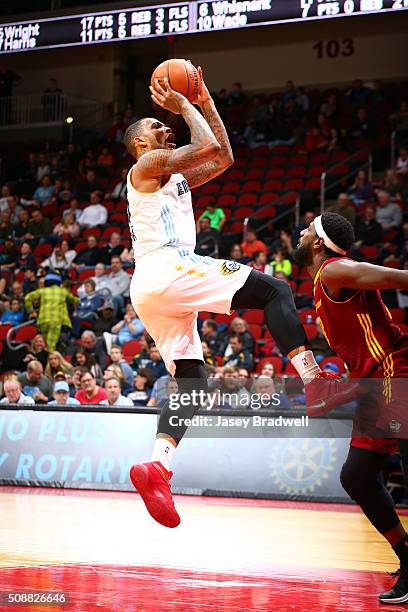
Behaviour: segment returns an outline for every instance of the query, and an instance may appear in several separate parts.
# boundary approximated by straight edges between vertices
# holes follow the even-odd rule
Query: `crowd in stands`
[[[84,151],[74,143],[51,151],[35,150],[24,156],[10,149],[2,166],[0,198],[0,338],[3,403],[100,404],[104,406],[159,406],[177,385],[169,376],[158,351],[129,301],[129,287],[134,265],[127,217],[126,176],[132,162],[122,144],[124,130],[134,118],[132,110],[116,116],[103,141]],[[289,81],[281,94],[247,96],[239,82],[216,95],[217,104],[228,128],[235,154],[235,164],[222,176],[193,192],[197,227],[197,254],[226,257],[282,279],[290,285],[310,343],[322,367],[346,376],[345,364],[330,350],[313,309],[313,282],[292,258],[301,231],[313,220],[319,209],[320,173],[335,164],[337,185],[328,196],[327,208],[345,216],[355,228],[356,240],[351,254],[354,258],[408,270],[408,151],[404,144],[408,134],[408,104],[404,101],[405,85],[364,84],[358,81],[343,90],[309,91]],[[277,393],[281,409],[303,402],[295,370],[280,351],[264,325],[263,312],[242,311],[232,317],[200,312],[198,321],[211,390],[219,407],[234,407],[261,392],[271,399],[262,407],[271,408]],[[407,325],[408,294],[384,291],[384,298],[398,324]],[[400,146],[393,167],[389,167],[389,136],[392,129],[397,129]],[[185,137],[181,122],[172,125],[181,143]],[[367,149],[374,155],[375,174],[367,166]],[[300,199],[301,217],[297,224],[292,206]],[[354,164],[347,164],[348,157],[360,150]],[[234,394],[235,401],[224,402],[226,394]]]

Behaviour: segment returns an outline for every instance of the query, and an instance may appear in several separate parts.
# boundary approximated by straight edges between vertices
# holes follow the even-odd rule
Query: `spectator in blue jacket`
[[[41,186],[37,187],[33,195],[34,200],[38,201],[43,207],[46,204],[53,194],[56,188],[51,184],[50,176],[46,175],[41,179]]]
[[[113,326],[111,330],[112,334],[118,334],[114,341],[118,344],[122,345],[129,341],[139,339],[144,332],[144,328],[143,324],[137,316],[133,306],[129,303],[126,307],[126,312],[123,319]]]
[[[123,390],[126,394],[134,389],[134,373],[132,368],[127,362],[124,358],[122,349],[118,344],[113,344],[110,351],[110,356],[112,363],[119,366],[123,374],[125,381],[124,385]]]
[[[76,309],[77,316],[82,319],[91,320],[97,320],[98,316],[98,310],[104,305],[105,299],[103,296],[95,292],[95,282],[91,277],[84,282],[85,296],[80,299]]]
[[[10,302],[10,307],[5,309],[1,316],[0,320],[1,324],[12,324],[13,326],[17,326],[23,322],[25,313],[23,305],[19,299],[13,298]]]

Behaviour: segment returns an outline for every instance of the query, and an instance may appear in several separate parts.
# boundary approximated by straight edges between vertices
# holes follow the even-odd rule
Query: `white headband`
[[[314,225],[316,232],[319,237],[323,239],[325,245],[331,250],[342,255],[346,255],[347,251],[340,248],[329,238],[323,228],[322,223],[321,216],[319,216],[314,219]]]

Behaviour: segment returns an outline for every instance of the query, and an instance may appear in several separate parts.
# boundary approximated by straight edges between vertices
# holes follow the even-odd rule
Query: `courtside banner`
[[[346,500],[347,496],[340,485],[339,474],[348,451],[351,420],[311,419],[317,427],[320,421],[325,430],[332,429],[327,437],[308,437],[300,417],[288,413],[286,418],[300,418],[299,423],[289,422],[284,426],[256,426],[257,436],[245,436],[243,425],[234,422],[234,436],[230,435],[228,425],[211,428],[204,426],[208,435],[195,437],[187,434],[177,450],[172,466],[174,473],[172,488],[175,493],[322,500]],[[87,409],[80,407],[75,412],[50,410],[45,405],[38,410],[0,409],[0,483],[10,485],[43,486],[96,489],[133,490],[128,475],[131,464],[149,460],[157,425],[157,411],[104,412],[97,406]],[[244,419],[245,415],[224,414],[223,418]],[[211,418],[222,418],[221,412]],[[238,428],[243,435],[238,437]]]

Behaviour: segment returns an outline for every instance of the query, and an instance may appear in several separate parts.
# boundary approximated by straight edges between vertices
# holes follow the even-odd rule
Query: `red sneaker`
[[[171,528],[177,527],[180,523],[180,518],[175,508],[173,501],[169,482],[173,474],[172,472],[168,472],[159,462],[151,462],[147,463],[133,465],[130,470],[130,478],[133,484],[142,498],[150,515],[159,523],[164,526]]]
[[[344,381],[334,373],[328,372],[320,372],[314,379],[305,385],[306,403],[306,407],[307,415],[312,417],[325,414],[334,408],[343,404],[348,403],[358,398],[360,395],[359,385],[357,383]]]

